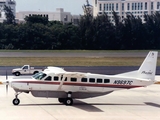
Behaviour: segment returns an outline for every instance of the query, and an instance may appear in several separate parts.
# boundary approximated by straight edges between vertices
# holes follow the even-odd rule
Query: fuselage
[[[86,98],[99,96],[111,93],[112,92],[118,90],[135,88],[140,87],[144,87],[154,83],[154,81],[144,80],[135,78],[127,77],[120,77],[116,75],[103,75],[99,74],[83,73],[79,73],[78,72],[79,76],[77,76],[77,73],[73,73],[68,75],[58,74],[51,74],[47,73],[42,79],[29,78],[23,79],[15,79],[11,80],[11,87],[17,92],[31,92],[33,96],[37,97],[60,98],[64,98],[68,95],[66,93],[71,91],[72,93],[72,98]]]

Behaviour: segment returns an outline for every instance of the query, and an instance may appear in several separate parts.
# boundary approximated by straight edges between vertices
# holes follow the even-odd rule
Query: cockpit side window
[[[39,73],[33,76],[32,77],[38,80],[44,79],[43,78],[47,75],[44,73]]]

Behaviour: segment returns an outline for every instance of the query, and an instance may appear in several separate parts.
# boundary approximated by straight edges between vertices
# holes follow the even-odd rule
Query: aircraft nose
[[[4,84],[8,85],[9,83],[9,81],[0,81],[0,85],[3,84]]]
[[[0,80],[0,84],[4,84],[1,82]]]

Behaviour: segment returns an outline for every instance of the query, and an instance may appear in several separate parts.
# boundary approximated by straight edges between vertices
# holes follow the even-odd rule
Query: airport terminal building
[[[143,21],[144,19],[144,14],[149,14],[149,15],[157,11],[160,11],[160,0],[93,0],[93,16],[96,16],[104,13],[102,12],[104,12],[107,14],[112,21],[113,17],[113,16],[111,12],[112,11],[114,10],[121,18],[125,18],[127,13],[131,13],[136,17],[140,17]]]

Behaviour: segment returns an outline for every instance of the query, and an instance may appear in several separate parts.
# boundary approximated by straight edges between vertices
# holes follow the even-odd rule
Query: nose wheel
[[[14,105],[19,105],[20,101],[18,98],[18,95],[22,92],[18,93],[18,91],[15,95],[15,100],[14,98],[12,102],[13,104]]]
[[[20,101],[18,98],[14,98],[16,99],[13,99],[12,103],[15,105],[19,105]]]

